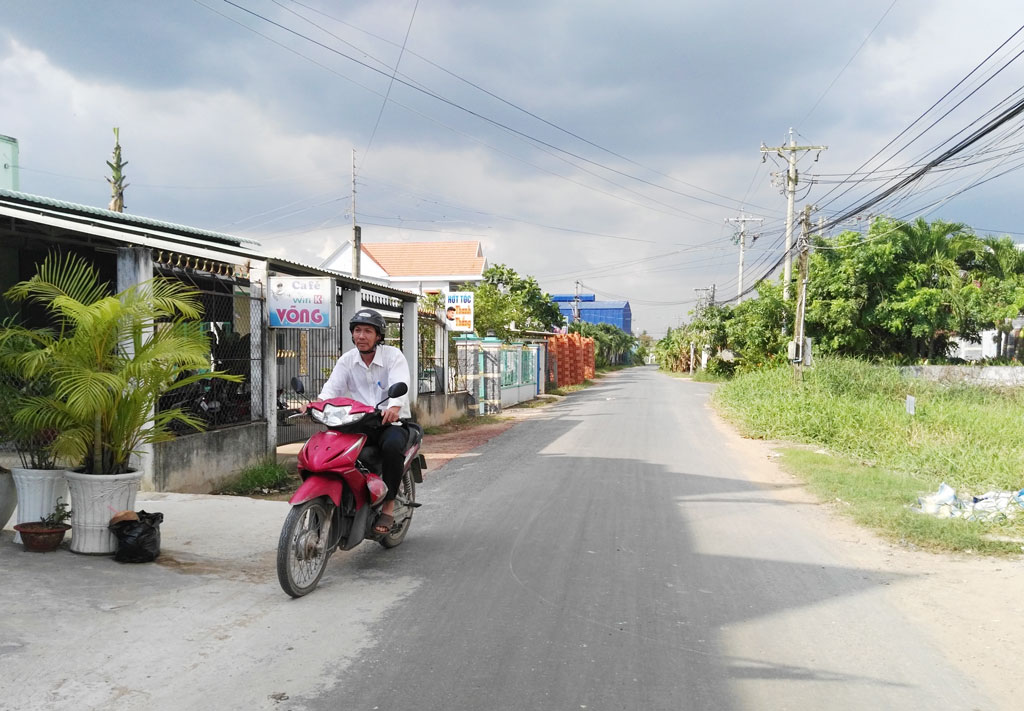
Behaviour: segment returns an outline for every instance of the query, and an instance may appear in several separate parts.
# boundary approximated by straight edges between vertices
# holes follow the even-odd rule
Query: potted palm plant
[[[21,329],[24,334],[34,339],[39,348],[22,356],[19,363],[28,376],[49,373],[53,392],[26,398],[13,417],[16,423],[56,432],[52,452],[79,465],[67,474],[73,508],[71,551],[80,553],[113,554],[117,542],[107,526],[112,512],[132,509],[143,472],[135,468],[132,459],[148,444],[174,438],[167,425],[177,419],[199,431],[203,421],[177,408],[155,411],[162,394],[212,376],[238,381],[241,377],[206,371],[211,368],[208,340],[197,325],[201,310],[198,292],[176,280],[156,277],[112,295],[93,267],[80,256],[51,254],[39,267],[35,276],[12,287],[6,295],[9,300],[34,302],[45,307],[54,325],[52,329]]]
[[[18,512],[18,523],[35,521],[54,509],[59,499],[68,497],[68,488],[64,470],[58,466],[52,447],[56,433],[50,428],[34,426],[15,419],[14,415],[28,398],[50,392],[51,385],[47,376],[28,378],[21,368],[22,358],[36,347],[32,340],[10,328],[13,322],[9,320],[0,325],[0,405],[0,441],[13,445],[22,466],[0,472],[0,528],[7,523],[16,505]],[[21,533],[15,532],[15,542],[22,542]]]

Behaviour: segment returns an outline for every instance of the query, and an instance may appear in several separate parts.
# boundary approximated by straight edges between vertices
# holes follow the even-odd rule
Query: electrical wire
[[[951,95],[1004,47],[1024,30],[1024,25],[1022,25],[993,51],[924,112],[881,148],[859,166],[854,172],[857,173],[878,157],[901,138]],[[883,166],[933,127],[939,121],[949,115],[950,112],[959,106],[982,87],[994,78],[994,74],[952,108],[947,111],[928,127],[898,151],[890,156],[879,167]],[[857,186],[861,181],[857,181],[830,201],[825,201],[839,186],[831,190],[819,199],[821,206],[825,207],[844,195]]]
[[[433,67],[502,103],[544,124],[605,153],[655,174],[683,185],[735,203],[734,198],[705,188],[659,171],[596,143],[533,112],[436,63],[424,56],[410,50],[409,54],[418,58]],[[322,16],[394,46],[399,45],[389,40],[297,0],[292,0],[293,4],[306,8]],[[774,210],[755,205],[750,206],[770,213]],[[701,198],[683,193],[676,193],[697,200]],[[741,209],[746,201],[746,195],[740,205]],[[345,41],[349,46],[358,49],[355,45]],[[294,13],[303,18],[309,20],[300,14]],[[275,0],[275,4],[281,4]]]
[[[443,96],[431,90],[399,77],[396,72],[392,80],[433,99],[528,141],[535,145],[539,145],[601,169],[674,194],[708,204],[734,210],[735,205],[726,205],[675,190],[588,158],[528,134],[478,112]],[[264,22],[269,24],[376,73],[388,76],[387,72],[371,65],[341,51],[245,7],[231,0],[220,0],[225,3]],[[200,0],[194,0],[198,4],[212,10]],[[259,36],[267,37],[257,32]]]
[[[804,117],[799,121],[797,125],[802,125],[814,112],[823,99],[861,51],[873,34],[886,18],[898,1],[894,0],[876,23],[864,38],[853,54],[839,72],[832,80],[818,98]]]
[[[405,53],[406,47],[418,6],[420,0],[416,0],[413,8],[402,45],[391,76],[389,80],[388,86],[366,147],[364,150],[364,164],[368,155],[380,123],[385,108],[387,104],[402,57]]]

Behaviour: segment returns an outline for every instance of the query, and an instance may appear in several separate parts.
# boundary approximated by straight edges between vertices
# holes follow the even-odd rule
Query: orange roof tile
[[[444,277],[449,276],[478,275],[484,272],[485,262],[480,243],[475,241],[456,242],[452,241],[442,242],[362,243],[363,252],[376,262],[390,277],[415,276],[433,276]]]

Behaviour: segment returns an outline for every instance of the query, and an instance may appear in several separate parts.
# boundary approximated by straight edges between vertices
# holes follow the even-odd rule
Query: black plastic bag
[[[148,513],[144,511],[138,511],[138,520],[126,520],[113,523],[109,527],[119,541],[114,558],[119,562],[140,563],[152,561],[160,555],[160,531],[159,527],[164,518],[162,513]]]

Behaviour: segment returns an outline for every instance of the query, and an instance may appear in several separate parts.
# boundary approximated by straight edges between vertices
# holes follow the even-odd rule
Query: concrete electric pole
[[[812,207],[808,205],[804,207],[801,223],[802,228],[799,243],[799,260],[800,282],[795,318],[796,344],[796,368],[798,377],[802,378],[803,366],[807,361],[805,332],[805,319],[807,300],[807,290],[809,266],[810,232],[811,227],[810,218]]]
[[[789,128],[789,144],[777,147],[767,147],[762,142],[761,153],[775,152],[781,157],[788,159],[788,169],[786,177],[787,211],[783,291],[783,298],[788,302],[791,277],[792,263],[793,230],[796,188],[798,181],[798,173],[796,165],[798,152],[805,151],[818,151],[827,150],[828,146],[800,146],[796,144],[793,129]],[[783,156],[783,151],[787,152],[789,156]]]
[[[726,218],[726,223],[737,223],[740,225],[739,232],[734,241],[738,241],[740,249],[739,258],[738,284],[737,291],[737,303],[741,302],[743,291],[743,282],[744,260],[746,237],[746,222],[756,222],[763,223],[763,218],[757,218],[747,217],[742,213],[738,218]],[[760,236],[755,234],[752,238],[752,243]]]

